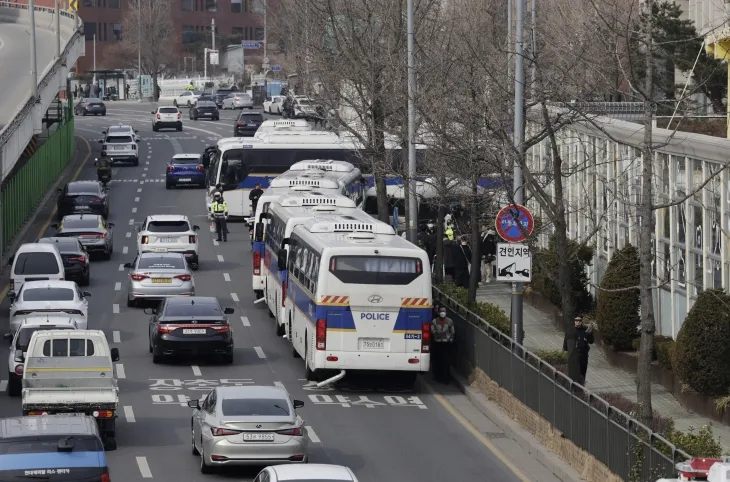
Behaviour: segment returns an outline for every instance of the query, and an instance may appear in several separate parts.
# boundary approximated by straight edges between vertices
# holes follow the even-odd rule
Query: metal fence
[[[74,157],[74,139],[75,125],[70,104],[64,108],[64,121],[31,158],[4,183],[0,197],[2,213],[2,243],[0,247],[3,254],[28,218],[43,198],[48,188],[55,182],[62,171]]]
[[[609,470],[623,479],[632,482],[653,482],[659,478],[676,476],[675,464],[691,457],[629,415],[613,407],[604,400],[573,381],[537,356],[516,343],[471,311],[434,287],[434,299],[438,299],[447,306],[456,325],[456,346],[453,363],[459,372],[468,377],[473,369],[479,368],[491,379],[561,432],[563,436],[607,466]]]

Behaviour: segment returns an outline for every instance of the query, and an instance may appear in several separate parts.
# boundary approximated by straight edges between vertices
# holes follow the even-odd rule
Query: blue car
[[[166,180],[166,188],[169,189],[183,185],[186,186],[192,186],[205,187],[206,177],[206,173],[201,154],[176,154],[167,165]]]

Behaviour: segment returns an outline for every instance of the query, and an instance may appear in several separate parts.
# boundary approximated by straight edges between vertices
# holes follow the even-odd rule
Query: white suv
[[[152,129],[156,132],[163,128],[175,128],[178,132],[183,130],[182,115],[177,107],[164,106],[166,107],[158,107],[156,111],[152,111],[153,116],[152,123]]]
[[[105,139],[98,141],[102,144],[101,153],[102,157],[108,157],[111,162],[131,162],[134,167],[139,165],[138,137],[132,132],[122,133],[112,132],[108,132]]]
[[[153,215],[146,218],[137,235],[137,250],[138,254],[145,252],[174,252],[183,253],[193,270],[198,270],[199,248],[197,232],[200,228],[196,225],[191,225],[187,216],[181,215]]]

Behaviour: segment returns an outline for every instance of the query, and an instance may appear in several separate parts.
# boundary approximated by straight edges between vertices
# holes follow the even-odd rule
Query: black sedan
[[[57,202],[57,219],[60,220],[65,216],[71,214],[99,214],[108,218],[109,210],[109,205],[107,197],[107,193],[98,181],[75,181],[69,183],[63,188],[58,189],[59,196]]]
[[[263,113],[251,112],[241,112],[234,126],[234,137],[242,136],[245,137],[252,137],[264,121]]]
[[[209,119],[217,121],[219,120],[219,111],[215,102],[211,100],[203,100],[199,99],[196,104],[189,109],[189,118],[192,120],[205,119]]]
[[[89,254],[77,238],[59,237],[49,237],[47,238],[42,238],[37,242],[41,243],[54,244],[60,252],[63,262],[65,279],[77,281],[80,285],[85,286],[89,284],[90,278],[90,263]]]
[[[175,297],[165,299],[158,308],[146,308],[145,313],[153,315],[149,323],[149,350],[153,357],[153,363],[158,364],[166,357],[179,356],[208,356],[221,357],[226,364],[233,364],[234,346],[231,328],[227,316],[235,311],[231,308],[222,309],[216,297]]]
[[[75,106],[74,111],[75,115],[99,115],[106,116],[106,107],[103,101],[97,98],[85,98],[80,100],[78,104]]]

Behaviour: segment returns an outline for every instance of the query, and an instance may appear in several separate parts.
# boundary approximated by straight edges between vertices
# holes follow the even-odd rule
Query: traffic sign
[[[275,72],[280,72],[281,70],[281,66],[277,65],[273,65],[275,66],[272,66],[271,70]]]
[[[518,282],[531,282],[531,253],[528,245],[509,243],[497,243],[496,276],[497,281]]]
[[[534,228],[534,220],[532,215],[526,207],[519,205],[510,205],[501,209],[497,215],[495,222],[497,232],[501,238],[510,243],[517,243],[525,240],[527,235],[531,234]]]
[[[243,41],[242,40],[241,45],[243,49],[258,49],[260,48],[260,44],[259,42],[249,41]]]
[[[68,3],[68,8],[69,10],[74,12],[78,11],[78,0],[69,0]]]

